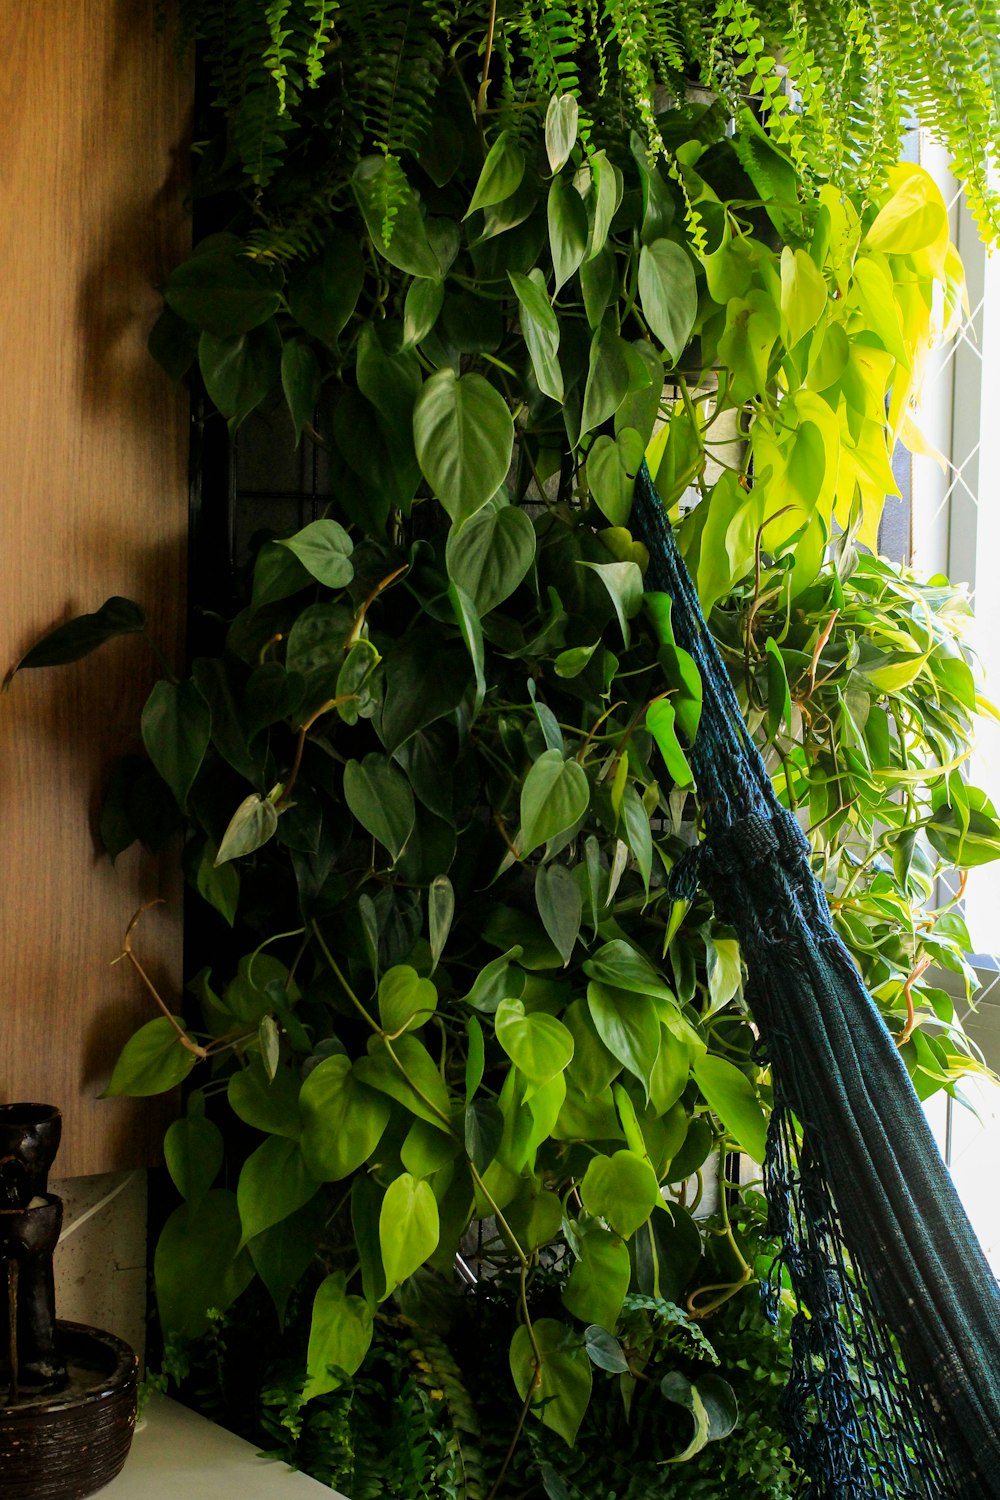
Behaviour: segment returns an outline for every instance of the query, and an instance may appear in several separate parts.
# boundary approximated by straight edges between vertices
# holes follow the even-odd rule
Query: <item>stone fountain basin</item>
[[[4,1500],[82,1500],[110,1482],[122,1469],[132,1440],[136,1411],[137,1359],[133,1351],[114,1335],[80,1324],[60,1321],[56,1324],[58,1349],[67,1366],[68,1380],[62,1390],[47,1396],[25,1396],[12,1405],[0,1406],[0,1490]]]

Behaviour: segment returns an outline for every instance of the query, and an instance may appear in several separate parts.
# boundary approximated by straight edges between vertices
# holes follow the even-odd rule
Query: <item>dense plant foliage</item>
[[[308,1322],[308,1298],[295,1292],[280,1339],[258,1298],[214,1319],[206,1335],[193,1345],[168,1350],[164,1364],[177,1388],[214,1417],[262,1446],[269,1457],[281,1458],[356,1500],[377,1500],[388,1493],[398,1500],[485,1500],[505,1459],[519,1412],[515,1394],[492,1379],[497,1360],[502,1362],[509,1321],[509,1289],[501,1279],[483,1283],[474,1299],[453,1295],[447,1310],[447,1340],[436,1327],[416,1327],[404,1317],[383,1312],[376,1318],[372,1348],[361,1372],[333,1391],[303,1403],[297,1350]],[[531,1424],[508,1467],[511,1491],[529,1500],[645,1500],[672,1500],[681,1496],[715,1497],[739,1491],[750,1500],[783,1500],[799,1479],[780,1428],[778,1404],[789,1369],[787,1317],[776,1329],[765,1319],[755,1292],[748,1289],[702,1326],[668,1304],[637,1296],[627,1298],[622,1321],[624,1347],[644,1346],[646,1375],[624,1424],[620,1377],[612,1370],[597,1371],[592,1401],[571,1451]],[[688,1442],[692,1420],[683,1407],[663,1400],[658,1380],[681,1367],[693,1376],[724,1372],[732,1397],[719,1380],[715,1399],[740,1404],[739,1439],[706,1446],[680,1466],[669,1462]],[[553,1295],[564,1277],[557,1271],[537,1274]]]
[[[752,95],[772,136],[787,147],[800,171],[868,192],[877,191],[898,158],[903,128],[916,115],[946,141],[982,227],[996,233],[998,201],[988,178],[997,161],[1000,44],[995,4],[973,0],[943,8],[918,0],[901,7],[873,0],[766,2],[759,0],[684,0],[613,0],[550,4],[391,3],[375,10],[360,0],[335,5],[329,0],[182,0],[183,36],[200,40],[211,72],[214,99],[227,118],[226,138],[206,157],[204,183],[251,183],[259,250],[284,256],[317,247],[333,214],[343,206],[351,171],[373,143],[395,166],[433,155],[447,147],[447,125],[440,117],[441,94],[454,84],[456,103],[514,118],[521,139],[535,137],[550,96],[570,93],[584,105],[583,135],[589,149],[628,120],[652,142],[672,148],[655,119],[666,95],[682,101],[692,81],[713,89],[731,114]]]
[[[550,20],[499,18],[491,66],[459,27],[449,69],[406,72],[407,97],[426,86],[424,124],[391,133],[361,85],[393,23],[355,49],[361,80],[349,99],[318,89],[319,125],[301,112],[349,34],[350,11],[269,6],[267,43],[250,68],[252,35],[201,11],[228,129],[213,186],[241,186],[246,205],[171,275],[152,348],[176,376],[196,362],[209,396],[233,429],[279,389],[295,436],[325,446],[332,466],[329,514],[292,535],[262,537],[243,578],[243,606],[184,679],[158,682],[142,715],[143,755],[127,757],[113,780],[101,825],[110,854],[183,826],[189,881],[217,914],[209,965],[125,1046],[109,1092],[149,1095],[191,1080],[186,1115],[167,1132],[166,1161],[181,1198],[155,1252],[159,1316],[175,1340],[204,1338],[255,1283],[301,1328],[296,1401],[308,1413],[385,1375],[386,1330],[401,1315],[461,1362],[438,1305],[461,1247],[482,1242],[505,1427],[488,1492],[531,1463],[554,1500],[576,1493],[568,1445],[597,1455],[615,1411],[657,1403],[662,1457],[694,1463],[731,1440],[739,1375],[695,1356],[700,1323],[743,1295],[763,1266],[759,1199],[697,1217],[704,1179],[735,1150],[763,1159],[769,1088],[744,1003],[739,948],[706,899],[673,900],[668,873],[699,834],[698,801],[686,754],[701,715],[701,680],[674,636],[671,600],[644,590],[645,546],[629,529],[633,477],[646,456],[780,793],[802,816],[842,930],[927,1095],[974,1065],[946,996],[923,979],[928,960],[965,973],[961,919],[931,905],[936,874],[1000,853],[1000,829],[986,797],[959,779],[979,701],[961,634],[963,597],[857,551],[875,543],[895,439],[918,442],[911,404],[929,348],[959,317],[964,288],[941,197],[918,168],[896,167],[874,203],[803,179],[792,138],[771,139],[748,112],[734,140],[716,106],[659,110],[640,73],[639,12],[601,47],[610,83],[578,100]],[[110,636],[143,630],[140,607],[117,599],[46,638],[21,667],[72,660]],[[552,44],[544,111],[526,99],[521,42]],[[785,1460],[761,1427],[758,1482],[780,1484]],[[250,156],[247,99],[280,100]],[[496,79],[497,106],[474,111],[478,68]],[[433,1409],[414,1387],[393,1419]],[[441,26],[428,9],[406,13],[402,28]],[[749,1460],[733,1441],[726,1476]]]

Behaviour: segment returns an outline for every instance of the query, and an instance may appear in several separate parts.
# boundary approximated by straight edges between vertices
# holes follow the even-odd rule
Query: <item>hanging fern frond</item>
[[[570,92],[580,104],[579,142],[590,153],[597,119],[641,132],[652,154],[665,153],[656,122],[666,94],[681,99],[689,79],[714,91],[734,116],[750,98],[764,128],[802,176],[858,185],[875,196],[898,155],[903,131],[914,116],[945,142],[968,189],[973,212],[987,240],[1000,236],[1000,194],[993,185],[1000,162],[1000,32],[994,0],[802,0],[517,0],[497,16],[489,103],[524,148],[540,137],[549,97]],[[381,8],[365,0],[179,0],[179,44],[196,40],[206,63],[215,104],[227,115],[230,159],[241,171],[276,252],[311,243],[317,160],[334,158],[336,183],[325,180],[320,200],[328,202],[361,156],[379,150],[404,173],[426,138],[448,59],[460,59],[471,74],[486,45],[486,7],[476,0],[390,0]],[[684,195],[683,174],[665,157],[667,169]],[[298,159],[298,126],[307,125],[303,160]]]
[[[395,160],[418,153],[431,121],[434,99],[443,70],[444,55],[440,39],[440,21],[434,10],[417,0],[389,0],[384,6],[374,7],[366,0],[356,0],[340,12],[339,26],[351,59],[351,71],[342,107],[355,117],[367,142]]]

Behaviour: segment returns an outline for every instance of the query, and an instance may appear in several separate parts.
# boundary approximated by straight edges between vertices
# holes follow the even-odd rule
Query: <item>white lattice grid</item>
[[[1000,703],[1000,252],[988,257],[969,216],[943,150],[921,134],[920,159],[938,181],[949,205],[953,236],[967,269],[970,315],[955,340],[935,356],[925,385],[923,429],[945,458],[944,470],[926,456],[909,460],[911,563],[924,576],[940,571],[969,586],[976,614],[969,637],[983,664],[986,696]],[[957,1185],[993,1267],[1000,1276],[1000,1198],[994,1185],[1000,1150],[1000,1087],[987,1080],[970,1080],[960,1086],[975,1112],[958,1108],[939,1093],[927,1107]],[[1000,870],[1000,861],[970,871],[963,904],[983,983],[975,1013],[963,1019],[992,1068],[1000,1069]],[[983,719],[968,774],[1000,807],[1000,725]]]

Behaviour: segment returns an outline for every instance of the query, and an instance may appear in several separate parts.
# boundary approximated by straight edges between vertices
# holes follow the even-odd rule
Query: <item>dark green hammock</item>
[[[823,890],[812,873],[809,843],[793,816],[781,806],[743,720],[727,671],[706,627],[695,589],[677,547],[662,503],[643,464],[636,486],[633,522],[652,554],[646,584],[673,597],[676,641],[692,655],[703,678],[704,708],[690,758],[704,812],[704,840],[685,855],[670,874],[675,898],[690,898],[702,883],[739,938],[748,974],[747,998],[773,1078],[774,1101],[764,1173],[771,1229],[782,1245],[767,1297],[774,1311],[783,1267],[799,1307],[792,1325],[792,1371],[782,1404],[793,1454],[811,1479],[805,1494],[816,1499],[998,1500],[1000,1496],[1000,1291],[965,1215],[897,1049],[833,925]]]

